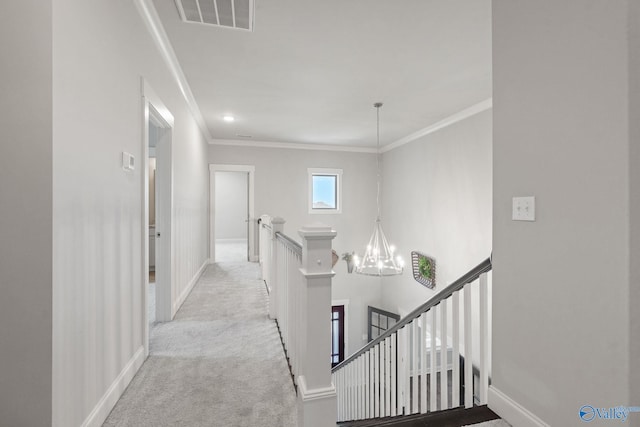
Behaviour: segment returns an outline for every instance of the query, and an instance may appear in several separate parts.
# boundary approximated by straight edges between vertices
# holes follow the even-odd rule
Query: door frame
[[[147,297],[149,282],[149,160],[149,122],[152,121],[159,126],[168,129],[170,145],[173,139],[174,119],[172,114],[146,80],[142,76],[141,80],[142,100],[142,167],[141,180],[143,197],[142,198],[142,272],[142,293],[142,325],[145,359],[149,353],[149,341],[148,304]],[[158,293],[163,292],[163,307],[156,307],[156,314],[160,308],[162,316],[157,316],[158,320],[167,318],[167,306],[169,321],[172,317],[171,308],[171,303],[173,284],[173,258],[174,244],[173,221],[173,161],[169,159],[171,166],[170,172],[171,176],[168,190],[170,203],[169,212],[164,212],[167,220],[167,226],[170,235],[165,250],[170,254],[164,258],[169,260],[165,270],[165,282],[164,286],[159,286],[156,275],[156,301],[158,301]],[[171,145],[168,153],[173,153]]]
[[[210,240],[209,258],[215,263],[215,172],[241,172],[248,173],[248,214],[249,218],[248,237],[248,245],[249,261],[254,262],[258,262],[258,256],[255,251],[256,233],[255,221],[257,221],[255,214],[254,200],[255,194],[254,188],[255,182],[255,166],[251,165],[210,164],[209,163],[210,177],[210,193],[209,197],[210,201],[210,218],[209,222]]]

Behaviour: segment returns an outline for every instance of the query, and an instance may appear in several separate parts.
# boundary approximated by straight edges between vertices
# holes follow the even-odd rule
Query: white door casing
[[[258,219],[255,216],[254,198],[255,166],[251,165],[237,165],[209,164],[210,176],[210,221],[209,225],[210,233],[210,259],[215,260],[215,173],[224,171],[229,172],[243,172],[248,173],[248,213],[249,217],[248,240],[248,250],[250,255],[249,260],[253,262],[258,262],[258,256],[255,251],[256,245],[255,221]]]

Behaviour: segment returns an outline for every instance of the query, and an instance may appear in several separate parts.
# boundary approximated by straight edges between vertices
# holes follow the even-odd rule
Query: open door
[[[172,180],[172,154],[171,128],[165,123],[163,127],[155,126],[158,130],[155,149],[156,159],[155,189],[156,187],[155,202],[156,221],[155,228],[155,271],[156,287],[155,291],[156,303],[156,321],[161,322],[172,321],[172,253],[173,249],[172,240],[173,236],[172,229],[172,209],[173,203]]]
[[[174,121],[173,116],[147,82],[141,78],[143,115],[142,130],[142,171],[141,176],[143,196],[142,213],[142,238],[141,317],[145,355],[149,354],[150,319],[157,321],[169,321],[172,317],[173,260],[173,223],[172,136]],[[150,158],[155,158],[154,196],[150,195]],[[150,264],[154,266],[155,286],[155,293],[150,290]],[[150,221],[150,199],[155,199],[153,206],[155,210],[154,223]],[[150,262],[151,255],[155,259]]]

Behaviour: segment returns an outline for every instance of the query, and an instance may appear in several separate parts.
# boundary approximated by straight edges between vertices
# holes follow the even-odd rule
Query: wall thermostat
[[[125,171],[133,171],[135,168],[135,159],[133,155],[129,153],[123,151],[122,156],[122,166]]]

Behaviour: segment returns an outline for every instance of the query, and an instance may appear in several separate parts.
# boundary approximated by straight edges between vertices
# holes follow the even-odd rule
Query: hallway
[[[296,425],[295,394],[286,363],[275,323],[267,318],[267,294],[260,276],[258,264],[243,262],[225,262],[210,265],[200,279],[172,322],[155,324],[151,332],[149,357],[131,383],[103,425],[108,427],[141,426],[262,426],[286,427]]]

